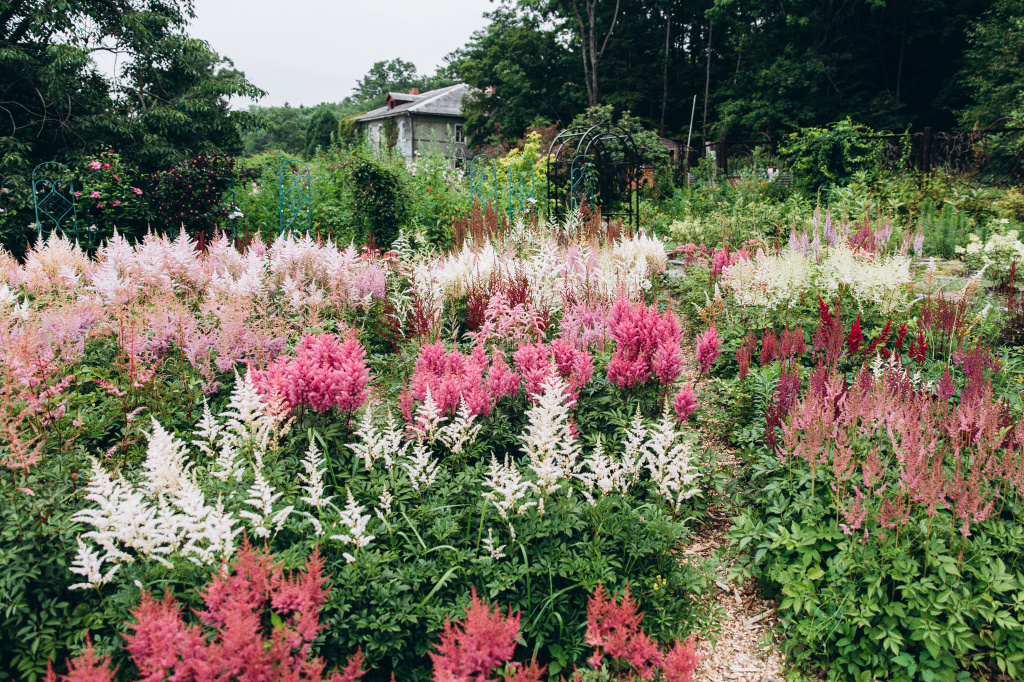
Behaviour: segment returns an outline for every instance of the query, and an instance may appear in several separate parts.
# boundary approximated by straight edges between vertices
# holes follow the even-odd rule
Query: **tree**
[[[305,154],[307,158],[311,158],[318,148],[328,148],[338,132],[338,119],[329,108],[321,106],[316,109],[310,118],[305,137]]]
[[[405,92],[419,84],[420,79],[417,74],[415,65],[399,58],[388,61],[376,62],[365,76],[357,81],[357,85],[354,89],[354,98],[369,108],[383,105],[389,91]]]
[[[597,7],[599,0],[572,0],[572,7],[579,30],[579,36],[582,47],[581,53],[583,58],[584,72],[588,94],[589,106],[593,107],[598,105],[599,86],[598,81],[598,66],[608,46],[608,42],[614,31],[619,14],[621,0],[615,0],[615,6],[610,19],[607,30],[601,39],[598,29]],[[583,5],[583,14],[580,10],[579,4]],[[597,49],[598,41],[602,47]]]
[[[1000,0],[968,30],[969,47],[965,56],[965,64],[959,78],[971,97],[971,103],[961,111],[961,119],[965,126],[972,127],[977,124],[983,127],[1004,116],[1021,117],[1024,113],[1024,5],[1018,0]]]

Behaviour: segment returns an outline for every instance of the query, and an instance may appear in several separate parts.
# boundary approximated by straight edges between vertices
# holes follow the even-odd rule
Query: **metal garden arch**
[[[617,218],[634,229],[639,229],[639,190],[644,180],[642,160],[632,136],[620,126],[609,123],[571,127],[561,132],[552,142],[547,153],[547,178],[550,215],[555,218],[563,218],[584,207],[594,210],[600,210],[602,218],[608,221]]]
[[[34,167],[32,175],[32,185],[37,232],[37,237],[41,239],[44,234],[44,221],[48,224],[52,223],[52,228],[45,232],[47,236],[55,231],[69,232],[66,221],[70,220],[75,239],[78,240],[77,211],[73,178],[68,168],[59,162],[45,162]]]

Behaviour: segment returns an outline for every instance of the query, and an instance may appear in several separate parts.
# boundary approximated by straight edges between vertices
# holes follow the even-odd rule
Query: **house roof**
[[[390,109],[386,105],[370,111],[355,118],[356,121],[364,122],[381,119],[405,113],[411,113],[454,116],[462,116],[462,100],[470,91],[470,87],[463,83],[429,91],[418,95],[413,95],[406,93],[389,93],[390,98],[404,102]]]

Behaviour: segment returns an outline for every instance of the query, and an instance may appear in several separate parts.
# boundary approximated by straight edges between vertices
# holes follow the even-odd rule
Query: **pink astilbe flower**
[[[520,632],[520,612],[512,613],[511,607],[507,616],[503,616],[497,605],[492,613],[489,605],[478,599],[475,588],[471,589],[471,604],[466,608],[464,620],[453,623],[447,619],[439,635],[440,641],[436,646],[437,652],[430,652],[434,670],[434,680],[466,681],[475,680],[479,682],[491,679],[490,674],[494,668],[511,660]]]
[[[518,392],[521,377],[507,365],[503,352],[493,352],[491,359],[491,364],[487,376],[487,387],[494,399],[498,400],[507,395],[515,396]]]
[[[502,376],[494,381],[503,392],[499,395],[492,393],[487,377],[489,359],[483,347],[477,345],[470,354],[464,354],[457,350],[448,351],[439,343],[425,345],[421,348],[409,386],[411,398],[423,402],[429,392],[442,414],[449,415],[454,414],[464,399],[472,414],[488,416],[497,399],[518,389],[518,379],[509,375],[503,358],[497,371]]]
[[[286,576],[268,553],[256,550],[245,540],[228,571],[214,574],[208,589],[200,591],[207,608],[196,614],[213,637],[197,624],[185,625],[180,606],[168,591],[160,601],[144,591],[140,604],[133,611],[132,634],[126,635],[126,648],[139,672],[139,682],[156,682],[169,679],[191,682],[211,682],[228,679],[277,681],[316,680],[327,682],[354,682],[363,676],[361,651],[351,657],[345,669],[326,673],[323,659],[312,654],[312,645],[322,628],[318,613],[327,596],[322,559],[316,547],[299,575]],[[82,656],[69,663],[70,673],[59,678],[50,671],[47,680],[106,682],[113,679],[105,661],[97,661],[90,646]],[[284,623],[279,627],[267,626],[272,621],[264,615],[268,608]]]
[[[608,318],[608,325],[616,345],[615,353],[607,365],[608,380],[625,390],[646,381],[654,374],[662,384],[671,384],[677,379],[682,368],[682,356],[680,346],[681,329],[674,313],[670,310],[660,315],[655,307],[632,301],[621,295],[612,305]]]
[[[569,391],[569,397],[574,401],[578,398],[580,391],[590,380],[593,374],[593,359],[587,350],[581,351],[564,339],[556,339],[549,347],[540,343],[523,345],[518,348],[513,357],[517,368],[522,376],[527,394],[531,400],[536,400],[542,392],[542,385],[549,376],[552,369],[562,378],[566,380]]]
[[[627,661],[642,679],[650,679],[663,665],[665,658],[659,646],[640,627],[643,618],[631,596],[627,586],[619,603],[614,595],[608,596],[600,583],[588,602],[585,642],[595,647],[595,653],[587,660],[595,669],[600,666],[604,656]]]
[[[335,407],[344,412],[353,412],[365,403],[369,395],[370,374],[366,361],[366,352],[352,329],[342,342],[333,334],[307,335],[296,348],[295,357],[279,357],[263,372],[253,372],[254,383],[259,391],[265,395],[280,394],[289,410],[294,411],[304,406],[318,412],[325,412]]]
[[[698,336],[696,358],[701,373],[707,373],[711,368],[721,353],[722,340],[717,331],[716,327],[713,323],[704,333]]]
[[[692,416],[696,409],[697,405],[697,395],[689,382],[676,393],[673,402],[673,409],[679,422],[685,422]]]

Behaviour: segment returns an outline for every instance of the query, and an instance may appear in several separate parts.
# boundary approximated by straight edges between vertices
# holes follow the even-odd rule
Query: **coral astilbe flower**
[[[305,570],[299,576],[287,577],[269,554],[258,552],[246,541],[240,549],[232,566],[233,573],[226,576],[216,574],[203,596],[207,609],[197,613],[203,624],[215,632],[210,638],[198,624],[184,625],[180,607],[169,592],[159,601],[144,591],[140,604],[132,612],[136,622],[130,626],[135,632],[125,636],[128,651],[144,682],[155,682],[166,679],[200,682],[228,679],[251,680],[320,680],[334,682],[355,682],[363,677],[361,652],[352,656],[344,670],[325,674],[323,659],[311,655],[311,646],[320,631],[319,610],[326,598],[322,560],[316,548],[306,562]],[[72,672],[61,680],[112,680],[97,668],[90,649],[83,656],[70,664]],[[266,630],[264,612],[268,606],[283,621],[283,625]]]
[[[696,651],[693,636],[684,641],[676,640],[675,644],[664,657],[664,661],[661,671],[667,682],[692,682],[701,657]]]
[[[697,395],[693,390],[691,384],[688,383],[678,391],[673,400],[673,407],[678,421],[684,422],[695,412],[697,404]]]
[[[48,662],[47,671],[43,682],[114,682],[117,669],[111,670],[109,666],[111,661],[109,655],[99,659],[90,640],[88,637],[86,647],[77,658],[67,660],[68,673],[64,675],[57,675],[52,666],[52,661]]]
[[[717,331],[715,324],[712,324],[705,332],[698,337],[696,357],[701,373],[708,372],[717,359],[721,352],[722,341]]]
[[[448,681],[466,681],[475,680],[481,682],[491,679],[490,674],[494,668],[511,660],[520,632],[520,612],[512,613],[511,607],[507,616],[503,616],[497,605],[492,613],[489,605],[478,599],[475,588],[471,588],[471,605],[465,609],[465,620],[453,623],[446,619],[445,625],[439,636],[441,641],[436,645],[437,651],[429,653],[433,663],[435,682]]]
[[[660,315],[655,306],[649,306],[621,297],[612,305],[607,324],[616,343],[616,351],[607,366],[608,380],[621,388],[630,388],[639,383],[644,383],[654,374],[662,384],[671,384],[677,379],[682,368],[682,358],[680,346],[681,331],[675,314],[670,310]]]
[[[927,357],[927,352],[930,348],[925,339],[923,330],[920,330],[916,342],[912,340],[908,351],[909,358],[921,365]]]
[[[608,596],[600,583],[588,603],[585,641],[595,647],[595,652],[587,661],[595,668],[599,667],[605,655],[628,662],[643,679],[650,679],[663,664],[665,659],[657,643],[645,634],[640,626],[644,615],[638,612],[627,587],[619,604],[614,595]]]
[[[295,357],[279,357],[272,362],[265,372],[253,372],[254,383],[263,395],[279,394],[291,411],[307,406],[317,412],[325,412],[335,406],[343,412],[352,412],[362,406],[368,398],[370,375],[366,360],[366,351],[352,330],[342,343],[332,334],[306,335],[297,347]]]

